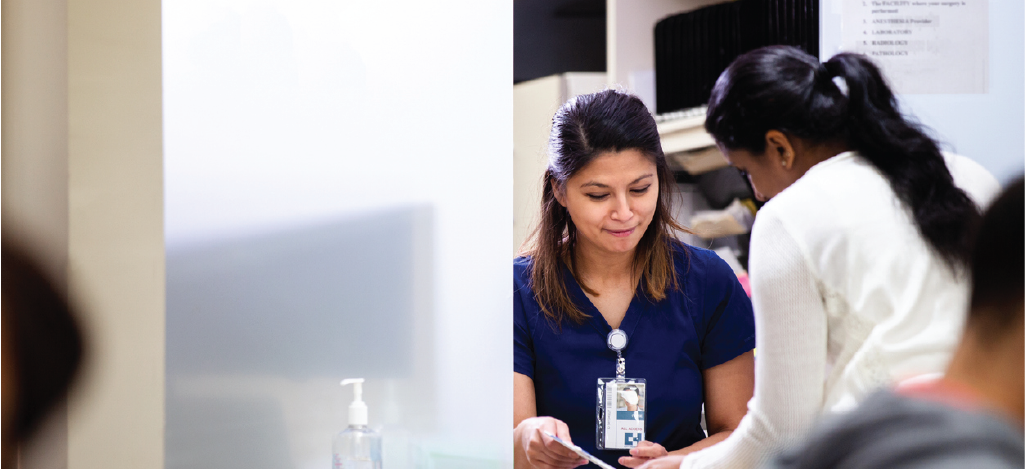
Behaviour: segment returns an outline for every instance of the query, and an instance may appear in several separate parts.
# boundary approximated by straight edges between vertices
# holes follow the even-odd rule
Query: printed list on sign
[[[895,91],[902,94],[925,94],[986,93],[988,89],[989,42],[988,27],[988,0],[843,0],[841,46],[843,51],[861,53],[871,58],[882,70]]]

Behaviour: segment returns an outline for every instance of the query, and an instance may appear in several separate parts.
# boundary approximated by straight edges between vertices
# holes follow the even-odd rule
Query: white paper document
[[[587,460],[603,469],[615,469],[615,468],[580,448],[581,447],[566,442],[560,438],[549,432],[543,431],[545,435]]]
[[[988,31],[988,0],[843,0],[841,46],[842,51],[861,53],[871,58],[882,70],[895,92],[903,94],[925,94],[986,93],[988,89],[989,36]]]

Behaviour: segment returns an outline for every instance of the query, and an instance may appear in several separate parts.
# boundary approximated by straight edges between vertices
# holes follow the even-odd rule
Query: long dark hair
[[[616,90],[606,90],[601,92],[578,96],[569,100],[554,115],[549,141],[549,165],[544,174],[539,224],[528,240],[529,248],[524,252],[532,257],[531,287],[544,314],[558,325],[565,316],[580,324],[589,316],[575,305],[569,295],[563,277],[562,266],[565,262],[575,276],[576,272],[573,252],[578,234],[566,208],[559,204],[555,197],[555,189],[603,153],[636,149],[652,160],[657,169],[659,195],[653,219],[638,244],[634,259],[634,267],[640,270],[646,294],[654,301],[665,299],[667,288],[678,288],[671,243],[676,242],[672,231],[687,231],[673,220],[671,208],[675,184],[664,155],[654,119],[638,97]],[[597,294],[581,282],[581,288],[592,294]]]
[[[979,210],[964,191],[955,186],[938,145],[919,123],[903,115],[892,92],[878,68],[865,56],[849,53],[838,54],[824,64],[801,50],[786,46],[771,46],[752,51],[737,58],[720,76],[711,94],[705,127],[719,143],[730,149],[743,149],[758,155],[765,151],[765,134],[771,129],[815,143],[841,141],[872,163],[887,179],[896,195],[909,210],[920,233],[930,246],[953,268],[966,267],[970,256],[972,228],[980,218]]]

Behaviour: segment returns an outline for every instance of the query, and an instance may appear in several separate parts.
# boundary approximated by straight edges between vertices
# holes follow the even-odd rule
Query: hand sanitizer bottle
[[[346,379],[341,382],[342,387],[352,383],[354,391],[354,399],[348,409],[348,427],[333,438],[333,469],[382,469],[381,435],[367,427],[367,407],[362,398],[362,384],[365,379]]]

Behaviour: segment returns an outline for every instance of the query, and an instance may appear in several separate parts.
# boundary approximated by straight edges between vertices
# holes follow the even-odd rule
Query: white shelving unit
[[[658,127],[663,150],[674,170],[681,170],[694,175],[724,167],[728,164],[721,152],[715,145],[715,141],[703,128],[705,117],[705,107],[684,111],[671,116],[660,116]]]

